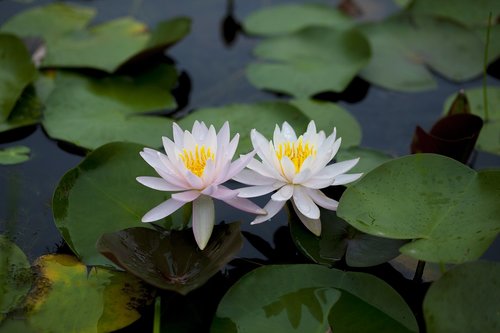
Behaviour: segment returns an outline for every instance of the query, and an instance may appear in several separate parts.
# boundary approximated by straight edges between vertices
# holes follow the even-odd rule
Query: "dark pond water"
[[[232,43],[225,42],[222,27],[228,13],[227,1],[221,0],[142,0],[102,0],[98,1],[75,1],[79,4],[95,7],[99,11],[95,22],[104,21],[118,17],[131,15],[151,26],[162,20],[177,16],[188,16],[193,20],[192,32],[176,46],[169,50],[168,54],[182,73],[180,86],[176,93],[180,107],[178,113],[185,113],[200,107],[220,106],[232,103],[246,103],[283,98],[252,87],[245,77],[244,68],[253,58],[251,52],[257,40],[238,33]],[[0,148],[21,144],[32,148],[32,157],[27,163],[11,166],[0,166],[0,233],[8,233],[25,252],[31,260],[43,254],[56,251],[62,240],[53,222],[51,207],[52,194],[60,178],[71,168],[77,165],[84,157],[76,151],[49,138],[40,126],[0,136]],[[329,97],[351,112],[361,124],[363,133],[362,145],[400,156],[409,153],[409,147],[416,124],[428,129],[439,118],[444,100],[450,95],[462,88],[477,87],[481,86],[481,77],[459,85],[437,77],[438,87],[434,90],[417,93],[403,93],[384,90],[357,79],[350,85],[345,93]],[[282,212],[270,222],[254,226],[249,226],[251,215],[244,215],[226,206],[221,206],[216,209],[218,220],[243,220],[243,230],[258,236],[275,246],[273,238],[277,229],[280,235],[286,222],[285,216]],[[364,15],[360,19],[379,19],[398,9],[391,0],[358,0]],[[290,2],[279,0],[235,1],[233,17],[237,22],[256,9],[275,4]],[[0,0],[0,24],[13,15],[31,6],[44,4],[52,1],[16,1]],[[478,152],[474,165],[476,169],[500,166],[500,156]],[[498,63],[489,67],[488,85],[500,86],[500,67]],[[249,258],[265,258],[248,241],[239,255]],[[499,260],[500,244],[498,239],[485,255],[487,259]],[[258,204],[264,204],[267,198],[261,198]],[[330,4],[336,1],[323,1]]]

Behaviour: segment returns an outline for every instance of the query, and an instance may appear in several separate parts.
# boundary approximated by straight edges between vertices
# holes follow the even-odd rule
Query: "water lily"
[[[265,211],[250,200],[238,197],[238,192],[221,185],[241,171],[253,158],[254,152],[243,155],[232,163],[239,139],[239,134],[236,134],[231,141],[229,125],[226,121],[218,133],[212,125],[208,127],[202,122],[195,121],[191,132],[182,130],[177,124],[173,123],[173,141],[163,136],[163,143],[166,154],[147,148],[140,153],[143,159],[154,168],[160,177],[138,177],[137,181],[146,186],[156,190],[174,192],[169,199],[147,212],[142,218],[142,222],[152,222],[163,218],[171,214],[187,203],[193,202],[192,225],[195,239],[200,249],[204,249],[209,239],[213,229],[215,218],[213,198],[221,200],[230,205],[244,211],[256,214],[265,214]]]
[[[310,231],[319,236],[321,232],[320,210],[318,206],[331,210],[337,210],[338,202],[326,196],[320,189],[334,185],[343,185],[357,180],[362,174],[345,174],[358,163],[359,158],[336,163],[329,164],[339,149],[341,142],[341,138],[336,139],[336,128],[327,138],[323,131],[317,132],[315,123],[311,120],[305,133],[297,138],[295,131],[287,122],[283,122],[282,129],[277,125],[274,131],[273,140],[269,141],[254,128],[251,133],[251,138],[254,149],[261,160],[252,159],[246,168],[232,179],[251,186],[239,189],[239,197],[246,198],[260,196],[275,191],[264,208],[268,213],[255,218],[250,224],[257,224],[268,220],[280,211],[288,200],[291,200],[294,209],[301,221]]]

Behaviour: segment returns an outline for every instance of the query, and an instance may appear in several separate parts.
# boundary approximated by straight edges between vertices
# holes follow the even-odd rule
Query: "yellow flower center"
[[[182,160],[187,169],[189,169],[191,172],[199,177],[203,174],[205,168],[208,160],[210,159],[214,160],[215,156],[211,149],[207,148],[203,144],[200,148],[197,144],[194,150],[189,150],[183,149],[183,152],[179,154],[180,159]]]
[[[280,161],[283,156],[287,156],[293,163],[295,167],[295,173],[299,172],[302,165],[305,160],[310,156],[316,156],[316,151],[315,146],[309,143],[303,143],[302,136],[295,142],[287,142],[279,144],[275,149],[277,157]]]

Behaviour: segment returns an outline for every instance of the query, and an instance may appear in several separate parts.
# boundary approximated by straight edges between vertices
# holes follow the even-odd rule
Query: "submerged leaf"
[[[330,326],[337,332],[358,332],[350,327],[361,325],[373,331],[388,332],[415,332],[419,329],[410,309],[399,295],[386,283],[371,275],[364,273],[345,272],[316,265],[271,265],[256,269],[246,275],[230,288],[219,304],[212,326],[211,332],[231,333],[242,332],[327,332]],[[352,308],[346,298],[350,298],[359,305]],[[351,314],[345,315],[348,309]]]
[[[313,25],[329,27],[340,29],[351,28],[354,24],[354,20],[333,7],[322,4],[284,4],[265,8],[261,10],[254,12],[247,17],[244,22],[244,30],[249,34],[269,36],[270,35],[276,35],[292,33]]]
[[[373,170],[347,189],[341,198],[337,212],[338,216],[342,218],[359,230],[374,235],[390,238],[415,240],[400,248],[401,252],[420,260],[442,263],[459,263],[478,259],[486,250],[496,237],[500,230],[500,207],[497,202],[500,197],[500,170],[494,169],[477,172],[454,160],[443,156],[431,154],[418,154],[390,161]]]
[[[20,97],[23,91],[26,87],[35,77],[36,71],[29,54],[22,41],[14,35],[0,33],[0,123],[7,120],[16,102]]]
[[[140,317],[139,308],[151,302],[152,298],[151,292],[144,286],[140,280],[128,274],[95,267],[89,270],[86,266],[79,262],[74,257],[67,255],[46,255],[37,259],[34,264],[39,274],[27,299],[27,305],[26,319],[30,325],[40,331],[47,332],[110,332],[128,326]]]
[[[159,203],[167,199],[171,196],[165,192],[153,191],[143,186],[136,181],[137,176],[156,176],[153,169],[140,158],[139,152],[143,149],[142,145],[127,143],[110,143],[99,148],[88,155],[83,162],[73,169],[66,173],[59,183],[55,191],[53,201],[53,212],[56,224],[66,242],[79,258],[87,265],[114,265],[100,254],[95,247],[96,242],[103,234],[141,225],[141,218],[149,210],[152,203]],[[189,205],[185,205],[182,209],[166,218],[167,227],[180,228],[190,217]]]
[[[109,259],[119,266],[150,284],[156,287],[174,291],[184,295],[201,286],[231,260],[241,248],[243,244],[239,223],[234,223],[227,225],[219,225],[215,226],[209,242],[203,251],[199,250],[193,236],[192,230],[188,229],[181,231],[164,232],[140,227],[131,228],[113,233],[104,234],[97,243],[97,249]]]
[[[167,135],[173,121],[165,117],[153,116],[144,116],[142,113],[175,107],[175,101],[170,92],[176,80],[176,74],[175,69],[168,65],[160,65],[137,76],[110,76],[98,79],[85,77],[80,75],[58,72],[54,89],[46,101],[46,108],[44,114],[43,125],[49,136],[55,139],[63,140],[88,149],[94,149],[106,143],[114,141],[127,141],[140,143],[147,146],[157,147],[161,145],[161,135]]]
[[[0,165],[8,165],[22,163],[30,159],[30,148],[25,146],[14,146],[3,149],[0,149]]]
[[[4,319],[5,315],[16,308],[21,303],[31,287],[32,277],[30,264],[26,256],[19,247],[8,239],[8,238],[0,234],[0,323]],[[0,331],[2,331],[1,326]]]
[[[500,326],[499,310],[500,306],[500,266],[499,262],[473,262],[458,266],[445,273],[440,279],[432,284],[424,299],[423,308],[428,333],[453,332],[459,333],[478,332],[496,332]]]
[[[247,76],[251,83],[259,88],[290,94],[299,97],[308,97],[318,93],[331,91],[338,92],[343,91],[360,70],[368,63],[370,56],[370,45],[364,36],[356,30],[340,31],[333,28],[316,26],[303,29],[295,33],[285,36],[270,38],[257,45],[254,52],[258,57],[268,61],[263,63],[252,63],[247,69]]]

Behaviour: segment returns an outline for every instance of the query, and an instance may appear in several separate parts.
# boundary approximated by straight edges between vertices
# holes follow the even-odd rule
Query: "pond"
[[[147,331],[162,332],[328,332],[444,332],[494,331],[500,326],[498,296],[500,231],[500,130],[497,125],[500,101],[499,5],[492,0],[476,6],[460,1],[431,6],[428,0],[416,0],[403,9],[402,1],[382,0],[341,1],[345,15],[336,9],[340,1],[223,1],[95,0],[70,2],[2,0],[0,10],[0,87],[20,86],[10,108],[6,92],[0,107],[0,276],[0,331],[67,332]],[[141,216],[170,196],[137,184],[135,177],[158,175],[138,154],[145,146],[163,151],[161,135],[173,139],[172,119],[191,132],[195,119],[213,125],[218,132],[227,119],[232,137],[238,132],[241,138],[234,159],[252,149],[251,130],[255,128],[271,141],[274,127],[288,121],[300,136],[311,119],[329,136],[334,126],[342,140],[336,163],[360,157],[358,166],[347,173],[364,172],[360,180],[322,189],[330,198],[341,200],[337,214],[321,207],[321,238],[313,234],[289,203],[267,222],[250,225],[255,216],[215,199],[215,231],[199,235],[209,243],[203,251],[191,228],[167,232],[163,229],[184,229],[195,209],[188,204],[155,226],[141,222]],[[445,137],[459,132],[459,151],[477,148],[461,162],[436,155],[410,155],[413,151],[439,153],[424,133],[414,137],[417,125],[427,132],[447,112],[456,92],[466,90],[471,112],[482,124],[481,134],[468,132],[477,119],[469,118],[443,125]],[[22,63],[23,45],[15,35],[22,36],[31,53],[42,54],[41,67],[21,70]],[[23,12],[55,2],[61,7],[15,21]],[[492,12],[487,73],[483,76],[488,13]],[[30,148],[25,162],[7,164],[27,153],[7,151],[21,145]],[[483,84],[488,85],[489,116],[483,115]],[[263,208],[272,196],[269,192],[250,200]],[[233,190],[243,185],[231,179],[226,185]],[[17,126],[14,111],[29,126]],[[46,41],[33,37],[33,29],[45,35]],[[102,29],[86,30],[89,23]]]

